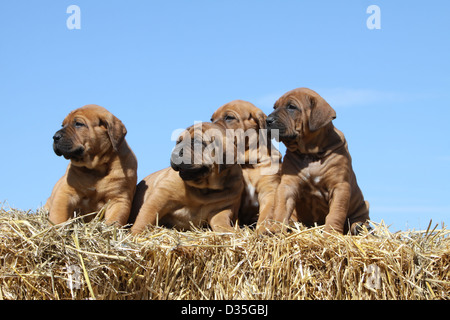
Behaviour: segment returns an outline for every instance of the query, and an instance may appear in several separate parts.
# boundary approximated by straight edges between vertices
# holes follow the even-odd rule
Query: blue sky
[[[335,125],[346,135],[359,185],[371,206],[371,220],[392,225],[390,230],[425,229],[432,218],[433,223],[450,223],[450,92],[450,31],[449,22],[450,1],[365,0],[269,1],[258,0],[196,1],[139,1],[61,0],[30,1],[16,0],[0,2],[0,96],[2,151],[0,158],[0,200],[4,205],[25,210],[35,210],[44,204],[58,178],[63,174],[68,162],[52,152],[52,136],[70,110],[92,103],[106,107],[124,122],[128,130],[127,139],[139,160],[138,179],[169,165],[170,153],[174,145],[171,136],[175,129],[184,128],[198,121],[208,121],[216,108],[234,99],[249,100],[268,114],[278,96],[297,87],[308,87],[319,92],[337,111]],[[81,29],[69,30],[66,25],[68,5],[79,5],[81,12]],[[365,25],[369,15],[366,10],[369,5],[378,5],[381,11],[381,30],[371,30]]]

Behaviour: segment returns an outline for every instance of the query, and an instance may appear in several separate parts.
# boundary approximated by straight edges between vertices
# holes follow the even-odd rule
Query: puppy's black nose
[[[270,116],[266,118],[266,124],[269,126],[275,122],[275,118],[272,116]]]
[[[60,132],[57,132],[53,137],[54,142],[56,142],[60,140],[62,136]]]

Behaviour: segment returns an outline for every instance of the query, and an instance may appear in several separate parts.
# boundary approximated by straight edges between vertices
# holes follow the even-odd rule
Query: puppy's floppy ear
[[[258,129],[265,129],[266,127],[266,121],[267,115],[266,117],[265,113],[260,110],[251,113],[251,117],[254,119],[258,126]]]
[[[218,166],[218,171],[219,173],[233,165],[238,163],[238,157],[236,144],[236,140],[232,130],[226,130],[226,132],[222,137],[223,162]]]
[[[123,123],[116,117],[112,114],[108,112],[101,120],[100,118],[100,123],[106,126],[108,135],[114,150],[117,152],[125,137],[127,133],[127,131]]]
[[[336,118],[336,112],[323,98],[319,96],[318,97],[310,96],[311,108],[311,112],[309,120],[309,130],[312,132],[317,130],[323,127]]]

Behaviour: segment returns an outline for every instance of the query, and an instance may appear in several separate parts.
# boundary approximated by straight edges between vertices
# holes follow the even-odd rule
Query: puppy
[[[272,145],[270,138],[267,134],[266,125],[266,116],[264,112],[249,102],[240,100],[234,100],[222,106],[216,110],[212,116],[211,121],[222,125],[231,131],[238,140],[237,158],[242,167],[245,187],[243,192],[239,214],[239,219],[240,223],[248,225],[255,224],[260,224],[272,215],[274,205],[276,189],[280,181],[281,161],[281,155],[277,149]]]
[[[299,221],[308,226],[312,226],[316,223],[320,225],[325,225],[325,232],[335,231],[341,233],[346,233],[350,230],[352,234],[357,234],[359,229],[363,225],[368,226],[369,214],[369,203],[365,201],[356,179],[352,166],[352,162],[344,135],[334,127],[332,120],[336,118],[336,113],[326,101],[318,94],[312,90],[305,88],[299,88],[288,92],[276,101],[273,112],[267,117],[266,122],[269,129],[279,129],[279,139],[287,146],[286,154],[283,160],[281,181],[277,191],[273,220],[286,223],[295,209]]]
[[[209,225],[213,231],[226,232],[234,231],[233,224],[237,218],[243,186],[242,170],[236,162],[234,154],[229,164],[225,162],[228,152],[235,153],[234,146],[226,142],[225,128],[219,125],[210,123],[201,123],[190,127],[179,137],[171,158],[171,167],[159,171],[149,175],[138,184],[134,201],[130,222],[134,224],[131,229],[133,234],[141,233],[148,225],[162,225],[182,230]]]
[[[109,201],[105,214],[106,223],[124,225],[128,220],[137,180],[137,159],[125,140],[127,130],[121,121],[104,108],[96,105],[87,105],[73,111],[64,119],[61,130],[57,131],[53,137],[53,149],[56,154],[70,160],[66,173],[56,184],[44,208],[49,211],[49,219],[52,223],[57,224],[64,222],[73,217],[75,212],[80,215],[98,211]]]

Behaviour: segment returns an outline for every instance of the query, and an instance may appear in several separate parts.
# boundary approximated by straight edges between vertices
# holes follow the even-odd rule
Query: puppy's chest
[[[80,201],[79,205],[80,209],[83,213],[87,213],[97,211],[101,209],[106,203],[107,202],[102,199],[98,199],[95,197],[83,197]]]
[[[252,181],[251,177],[247,170],[243,172],[244,184],[244,191],[242,201],[242,205],[246,206],[247,207],[257,207],[259,206],[258,199],[258,195],[256,191],[256,185],[254,181]]]
[[[161,218],[161,224],[166,225],[170,227],[174,227],[178,229],[187,230],[191,228],[191,224],[197,227],[200,227],[206,224],[209,213],[210,212],[201,206],[176,206],[178,207],[171,208],[171,210]]]
[[[299,169],[298,176],[301,189],[301,194],[304,196],[313,196],[328,201],[329,196],[328,187],[326,181],[326,176],[325,167],[319,158],[319,160],[306,156],[305,156],[299,164]]]
[[[101,184],[97,182],[98,183],[87,184],[83,186],[83,187],[79,189],[80,197],[81,195],[79,204],[80,208],[83,212],[90,212],[99,210],[107,203],[110,198],[108,195],[109,191],[108,187]]]

